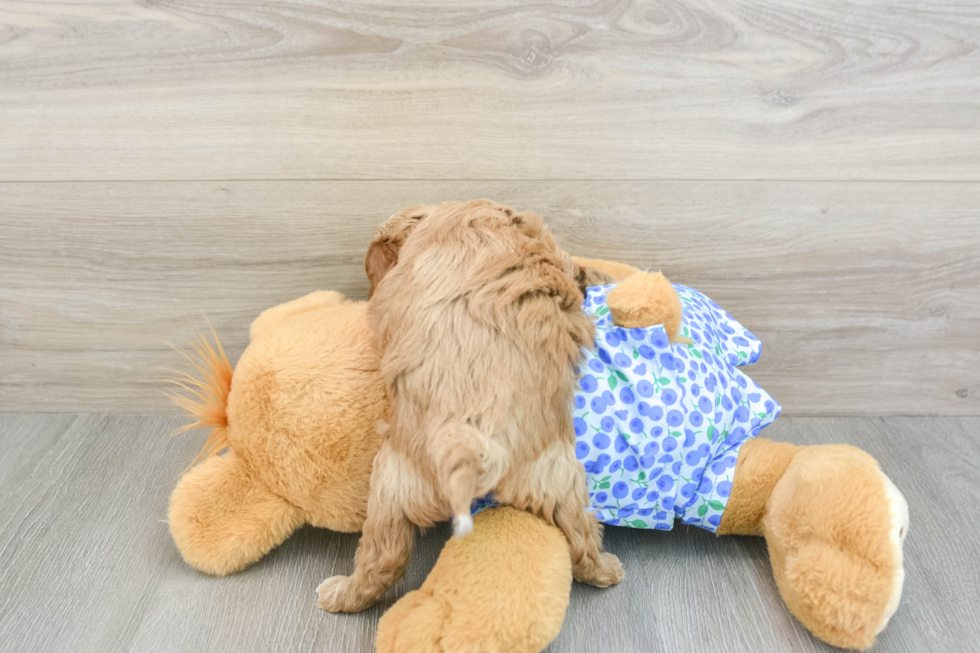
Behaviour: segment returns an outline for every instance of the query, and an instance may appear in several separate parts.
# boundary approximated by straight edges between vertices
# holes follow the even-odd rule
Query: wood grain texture
[[[318,289],[336,289],[356,299],[367,296],[361,257],[374,230],[393,211],[421,202],[488,196],[545,214],[563,244],[574,252],[663,269],[672,280],[698,288],[720,303],[764,341],[763,360],[747,371],[783,404],[786,415],[980,413],[980,212],[980,185],[935,183],[689,182],[182,182],[174,183],[61,183],[0,185],[0,408],[18,411],[172,413],[159,382],[168,369],[186,365],[168,345],[187,346],[210,319],[235,361],[247,342],[248,324],[263,309]]]
[[[0,180],[361,179],[825,179],[980,180],[980,5],[972,2],[758,0],[748,3],[635,0],[563,0],[545,3],[444,1],[382,4],[306,0],[247,2],[183,0],[138,3],[104,2],[42,3],[8,0],[0,3]]]
[[[355,615],[330,615],[314,607],[314,589],[324,576],[351,570],[358,536],[306,528],[247,571],[222,580],[204,576],[185,566],[174,548],[165,524],[167,495],[201,443],[201,435],[169,436],[180,420],[166,417],[0,414],[0,580],[0,649],[3,653],[153,651],[372,651],[378,617],[400,596],[421,584],[451,532],[442,526],[420,536],[407,575],[376,607]],[[791,617],[778,596],[762,539],[716,536],[680,525],[671,533],[607,528],[606,547],[620,556],[629,575],[622,585],[604,591],[574,583],[564,628],[548,653],[620,652],[830,652]],[[974,650],[980,631],[974,614],[980,609],[980,543],[976,538],[980,492],[980,418],[781,418],[765,431],[771,438],[802,443],[849,442],[870,451],[909,500],[911,527],[905,546],[906,580],[903,603],[874,649],[883,653],[965,652]]]

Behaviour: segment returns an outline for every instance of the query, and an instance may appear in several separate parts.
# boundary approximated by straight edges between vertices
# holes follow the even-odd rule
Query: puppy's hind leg
[[[599,587],[605,587],[617,584],[624,579],[625,573],[617,556],[611,553],[601,551],[602,537],[602,528],[595,516],[588,512],[576,493],[571,493],[564,498],[560,498],[555,510],[554,519],[557,526],[564,532],[569,543],[573,574],[575,580]]]
[[[520,475],[524,479],[519,487],[509,488],[508,495],[516,491],[515,501],[502,496],[502,501],[525,506],[560,528],[568,540],[574,580],[600,587],[605,587],[619,583],[625,575],[619,560],[615,555],[602,551],[602,528],[595,516],[587,511],[588,494],[584,468],[575,457],[574,450],[566,443],[554,443]]]
[[[326,579],[318,588],[318,606],[330,612],[354,612],[362,610],[376,603],[383,593],[402,577],[411,556],[414,534],[414,524],[407,518],[403,502],[411,500],[411,492],[424,493],[419,491],[416,471],[405,469],[406,464],[387,442],[375,457],[367,514],[355,558],[355,572],[350,576],[336,576]]]

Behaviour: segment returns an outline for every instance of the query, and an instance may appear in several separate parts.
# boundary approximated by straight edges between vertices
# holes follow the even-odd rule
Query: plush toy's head
[[[280,543],[303,522],[345,532],[359,531],[365,518],[372,461],[381,443],[376,426],[388,407],[379,367],[380,361],[367,321],[365,302],[346,302],[339,293],[319,292],[266,311],[252,324],[252,341],[232,372],[224,356],[205,357],[199,404],[189,400],[182,405],[199,418],[197,424],[215,427],[206,459],[185,474],[171,496],[169,522],[172,535],[186,561],[202,571],[222,576],[243,569]]]

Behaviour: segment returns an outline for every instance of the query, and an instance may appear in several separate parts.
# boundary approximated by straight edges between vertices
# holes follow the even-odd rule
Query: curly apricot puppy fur
[[[583,298],[578,286],[579,267],[557,245],[540,217],[483,200],[441,205],[408,225],[412,232],[396,254],[397,262],[376,286],[368,311],[382,356],[382,371],[391,399],[386,437],[373,466],[368,511],[352,577],[330,577],[319,588],[319,606],[331,611],[357,611],[374,603],[403,573],[411,554],[414,525],[427,526],[454,516],[459,537],[471,530],[471,500],[492,490],[499,501],[540,516],[561,528],[568,541],[575,579],[602,587],[617,583],[624,577],[618,558],[601,550],[601,526],[586,509],[588,499],[583,466],[576,460],[570,408],[581,347],[593,343],[594,327],[581,308]]]
[[[438,207],[433,205],[419,205],[394,213],[378,230],[367,251],[365,258],[365,270],[370,284],[369,297],[373,296],[376,287],[388,272],[398,261],[399,253],[406,240],[418,224]],[[624,278],[640,271],[625,265],[594,259],[580,259],[573,256],[572,261],[575,279],[584,297],[587,287],[615,283],[618,277],[601,268],[610,267],[622,274]],[[680,304],[678,299],[675,306],[678,317],[680,313]],[[636,298],[629,297],[632,302]]]

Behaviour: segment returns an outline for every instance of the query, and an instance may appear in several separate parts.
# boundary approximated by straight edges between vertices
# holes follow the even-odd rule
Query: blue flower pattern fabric
[[[674,284],[684,310],[682,332],[693,344],[671,344],[662,325],[631,330],[615,326],[604,300],[612,285],[588,288],[584,308],[596,321],[596,347],[585,351],[573,413],[576,437],[576,454],[586,467],[591,503],[599,520],[606,524],[670,530],[675,519],[716,532],[728,500],[740,446],[775,419],[781,407],[737,367],[756,362],[761,354],[761,342],[714,302],[694,289]]]
[[[585,466],[591,506],[600,521],[610,525],[671,530],[675,519],[716,532],[730,494],[739,447],[777,417],[781,406],[737,367],[755,363],[761,354],[761,342],[714,302],[694,289],[674,284],[684,310],[682,332],[693,344],[671,344],[662,326],[630,329],[615,326],[605,301],[611,285],[588,288],[583,309],[596,320],[595,348],[584,349],[573,413],[577,457]],[[473,513],[496,504],[490,495],[474,502]]]

